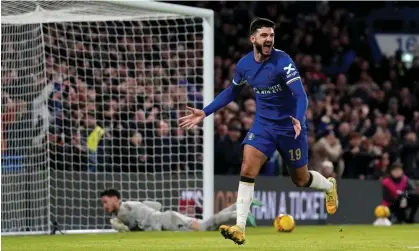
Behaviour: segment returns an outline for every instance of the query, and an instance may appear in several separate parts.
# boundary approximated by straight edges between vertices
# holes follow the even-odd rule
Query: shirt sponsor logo
[[[299,73],[296,71],[293,72],[287,75],[286,76],[287,79],[291,78],[297,75]]]
[[[283,90],[280,84],[277,84],[277,85],[269,87],[261,88],[253,88],[256,94],[272,94],[280,92]]]
[[[283,68],[283,70],[288,71],[286,73],[287,75],[296,70],[291,63],[289,65]]]

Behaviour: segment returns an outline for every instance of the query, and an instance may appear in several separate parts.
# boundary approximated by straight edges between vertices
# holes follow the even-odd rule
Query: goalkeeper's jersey
[[[158,219],[159,219],[161,204],[157,202],[147,201],[142,202],[136,201],[127,201],[121,203],[120,209],[116,217],[122,222],[127,225],[130,230],[158,230],[159,225]]]

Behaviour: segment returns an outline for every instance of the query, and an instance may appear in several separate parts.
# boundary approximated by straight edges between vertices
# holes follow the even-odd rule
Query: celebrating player
[[[202,110],[189,107],[190,114],[179,119],[181,127],[190,128],[198,124],[206,117],[233,101],[244,85],[249,84],[254,90],[256,98],[256,112],[253,125],[243,142],[244,146],[240,182],[238,189],[236,226],[220,226],[220,232],[224,237],[232,240],[239,245],[245,243],[245,234],[246,218],[248,214],[254,191],[255,179],[264,163],[271,157],[275,150],[279,151],[287,164],[292,181],[299,187],[310,187],[324,191],[326,195],[326,206],[328,214],[334,214],[338,206],[337,184],[334,178],[327,179],[318,172],[307,170],[308,154],[307,131],[305,124],[305,117],[308,101],[299,73],[292,59],[285,52],[273,48],[275,23],[267,19],[259,18],[250,23],[250,40],[253,45],[253,51],[244,56],[237,64],[232,84],[217,96],[214,101]]]
[[[142,202],[136,201],[131,201],[121,202],[120,192],[115,189],[110,189],[103,191],[100,196],[105,212],[113,214],[111,221],[112,228],[120,232],[137,231],[203,231],[216,230],[221,224],[236,218],[236,203],[224,209],[208,220],[205,221],[189,217],[174,211],[168,211],[160,212],[162,206],[159,202],[151,201],[146,201]],[[254,224],[254,216],[249,216],[249,223]],[[254,200],[253,205],[260,206],[260,202]]]

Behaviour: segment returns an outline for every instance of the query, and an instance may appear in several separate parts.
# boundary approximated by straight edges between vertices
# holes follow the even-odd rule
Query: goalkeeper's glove
[[[110,222],[112,226],[112,228],[119,232],[129,232],[129,230],[128,226],[127,226],[121,222],[118,218],[111,218]]]

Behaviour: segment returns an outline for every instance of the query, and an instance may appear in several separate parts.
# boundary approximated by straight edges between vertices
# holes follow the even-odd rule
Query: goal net
[[[164,210],[176,210],[197,217],[207,217],[212,214],[213,207],[212,140],[214,135],[210,119],[204,125],[187,131],[178,128],[178,118],[186,114],[186,105],[200,108],[212,99],[213,48],[213,11],[155,2],[93,1],[2,1],[1,10],[2,19],[1,50],[2,138],[1,200],[2,234],[15,234],[48,233],[56,224],[61,230],[69,232],[106,231],[110,229],[109,217],[102,209],[98,195],[102,190],[110,187],[119,189],[124,200],[153,200],[161,202]]]

